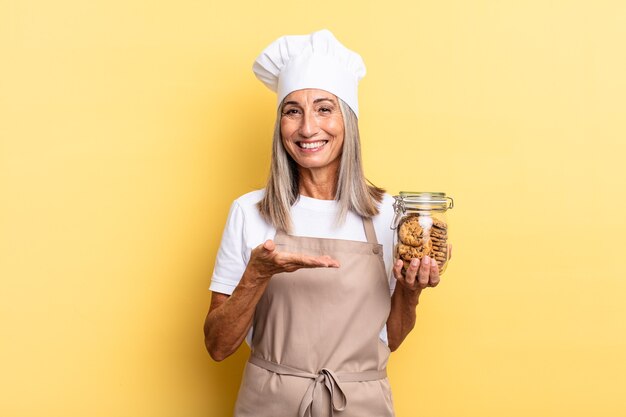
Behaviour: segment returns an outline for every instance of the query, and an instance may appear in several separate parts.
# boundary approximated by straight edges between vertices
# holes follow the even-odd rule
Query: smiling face
[[[281,136],[284,147],[300,168],[311,169],[332,169],[338,172],[344,137],[344,122],[337,98],[332,94],[323,90],[313,89],[305,89],[295,91],[286,96],[283,102],[281,114]]]

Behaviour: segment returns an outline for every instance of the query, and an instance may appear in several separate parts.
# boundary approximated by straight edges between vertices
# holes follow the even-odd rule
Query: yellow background
[[[228,416],[233,406],[247,347],[220,364],[212,363],[204,349],[202,326],[209,302],[208,284],[228,207],[235,197],[265,184],[276,97],[252,76],[251,62],[264,47],[280,35],[306,33],[325,27],[363,56],[369,71],[360,88],[361,125],[366,173],[373,182],[390,190],[442,190],[455,197],[456,207],[449,215],[455,254],[441,286],[422,295],[416,328],[389,363],[397,416],[626,416],[626,287],[622,265],[626,227],[625,141],[626,137],[626,3],[622,1],[289,1],[84,1],[0,0],[0,416],[150,416]]]

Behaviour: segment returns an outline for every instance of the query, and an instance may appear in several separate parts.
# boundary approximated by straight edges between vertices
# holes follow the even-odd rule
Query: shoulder
[[[231,208],[231,216],[233,217],[233,221],[241,223],[241,226],[244,236],[248,236],[255,237],[259,232],[265,237],[267,231],[274,228],[263,219],[258,209],[257,204],[262,199],[265,194],[265,189],[260,189],[244,194],[233,201]]]
[[[391,207],[392,212],[393,210],[393,204],[395,201],[394,197],[391,195],[387,193],[384,193],[383,198],[383,199],[380,204],[387,207]]]
[[[222,237],[222,241],[218,255],[218,261],[223,260],[224,256],[220,257],[221,252],[230,254],[230,258],[239,260],[239,256],[243,255],[242,261],[247,262],[251,249],[268,238],[272,238],[275,233],[273,227],[266,222],[261,216],[256,203],[261,200],[264,194],[264,190],[256,190],[243,195],[234,200],[231,205],[230,209]]]
[[[385,193],[382,200],[378,205],[379,210],[379,214],[372,218],[376,231],[381,241],[384,245],[391,244],[392,232],[391,226],[394,215],[394,209],[393,205],[395,200],[391,195]]]
[[[255,190],[247,193],[241,196],[234,200],[233,204],[238,205],[242,210],[247,210],[251,208],[255,209],[258,202],[262,199],[265,194],[264,188],[259,190]]]
[[[382,201],[378,204],[379,214],[373,219],[378,219],[378,218],[391,220],[394,213],[394,209],[393,205],[395,201],[394,197],[387,193],[384,193]]]
[[[262,189],[252,191],[240,196],[233,201],[230,209],[231,213],[239,213],[239,215],[246,219],[253,219],[255,222],[262,221],[259,211],[256,204],[262,199],[266,192]]]

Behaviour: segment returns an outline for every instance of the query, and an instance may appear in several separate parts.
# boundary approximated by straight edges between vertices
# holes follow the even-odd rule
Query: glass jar
[[[394,208],[395,214],[391,226],[394,231],[394,263],[398,258],[404,262],[403,273],[406,271],[412,258],[417,258],[421,259],[425,256],[435,259],[439,267],[440,275],[445,271],[449,257],[448,232],[448,223],[446,217],[446,211],[453,208],[454,203],[452,198],[441,192],[400,192],[395,198]]]

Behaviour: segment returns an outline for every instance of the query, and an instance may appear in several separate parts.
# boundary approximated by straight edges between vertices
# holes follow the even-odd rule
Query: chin
[[[296,161],[296,162],[300,168],[309,169],[320,169],[329,168],[333,167],[334,164],[332,162],[322,161],[323,162],[317,161]]]

